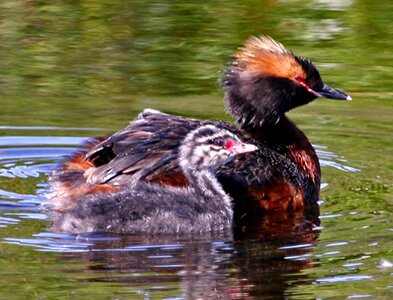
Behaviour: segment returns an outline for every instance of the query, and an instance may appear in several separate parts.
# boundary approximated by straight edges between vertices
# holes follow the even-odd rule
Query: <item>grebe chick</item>
[[[258,146],[258,150],[248,155],[241,155],[215,166],[215,173],[224,190],[231,195],[235,203],[234,212],[240,216],[252,214],[300,211],[310,208],[313,214],[319,215],[318,203],[321,173],[318,158],[314,149],[304,133],[286,116],[286,112],[321,97],[340,100],[351,100],[350,96],[339,90],[327,86],[322,80],[318,71],[310,60],[295,55],[269,36],[251,37],[236,54],[224,73],[222,79],[227,110],[235,119],[239,127],[223,122],[198,120],[171,115],[148,109],[144,111],[125,128],[102,140],[97,140],[88,146],[86,150],[71,157],[52,178],[53,196],[52,201],[59,211],[75,206],[89,194],[120,189],[137,178],[143,181],[170,186],[188,186],[188,181],[179,164],[178,156],[180,143],[188,133],[198,127],[209,124],[234,132],[244,141]]]
[[[180,188],[146,183],[142,181],[138,181],[132,185],[114,193],[94,194],[80,201],[77,207],[56,215],[53,229],[57,231],[75,233],[101,231],[123,233],[147,233],[151,234],[166,233],[164,234],[215,232],[231,228],[232,224],[233,214],[231,199],[224,191],[212,171],[212,167],[238,154],[255,151],[257,149],[255,145],[242,143],[238,137],[229,131],[215,127],[207,124],[188,133],[181,143],[179,150],[179,164],[189,183],[188,187]]]

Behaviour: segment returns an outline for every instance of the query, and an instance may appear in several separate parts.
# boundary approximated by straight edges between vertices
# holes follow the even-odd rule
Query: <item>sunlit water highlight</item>
[[[60,234],[47,231],[50,221],[42,206],[48,187],[45,179],[59,164],[63,158],[79,149],[89,139],[84,137],[50,136],[38,135],[34,136],[0,136],[0,177],[25,179],[34,178],[39,179],[36,183],[36,194],[24,194],[0,189],[0,228],[10,227],[11,234],[1,240],[4,244],[34,248],[38,252],[72,255],[73,260],[97,260],[95,256],[101,253],[99,261],[115,257],[120,253],[131,259],[144,259],[146,266],[138,265],[137,271],[133,271],[127,281],[132,285],[138,284],[137,277],[143,276],[149,284],[148,291],[168,290],[164,282],[181,279],[182,284],[191,284],[185,280],[190,274],[183,269],[191,266],[193,276],[201,276],[195,284],[201,288],[206,285],[207,277],[198,274],[211,274],[216,278],[239,251],[255,247],[259,248],[258,252],[247,259],[258,260],[267,255],[266,259],[279,255],[287,265],[283,264],[282,271],[292,269],[294,264],[301,263],[307,265],[313,264],[320,265],[326,258],[340,261],[345,274],[337,275],[322,272],[317,277],[312,276],[314,284],[334,284],[373,280],[376,274],[356,274],[373,256],[348,252],[349,248],[353,249],[360,241],[354,236],[347,240],[338,237],[333,239],[327,238],[316,244],[286,240],[276,241],[273,245],[238,242],[218,236],[211,240],[201,239],[193,241],[165,237],[151,238],[132,236],[117,236],[113,234],[97,233],[88,233],[81,235]],[[344,157],[330,151],[324,146],[315,145],[322,167],[334,169],[338,172],[361,172],[359,168],[352,167]],[[27,220],[43,221],[42,231],[38,231],[30,236],[24,234],[20,237],[12,237],[12,227],[21,226]],[[326,213],[322,211],[321,220],[349,218],[369,218],[355,211],[336,214]],[[123,272],[130,269],[122,264],[123,259],[119,257],[117,263],[111,269]],[[220,286],[216,295],[234,295]],[[163,284],[156,285],[151,282],[157,276],[163,276]],[[197,271],[202,265],[210,266],[208,273]],[[389,269],[390,265],[387,260],[376,267]],[[114,275],[104,280],[118,282],[120,278]],[[240,283],[237,288],[247,290],[247,284]],[[317,233],[326,229],[322,226],[315,229]],[[185,252],[192,256],[184,261]],[[225,271],[222,276],[230,276],[231,272]],[[194,253],[189,253],[195,247],[200,250]],[[321,188],[327,188],[329,183],[323,183]],[[243,292],[239,295],[249,296],[248,292]],[[248,255],[236,258],[245,260]],[[34,128],[36,134],[42,129]],[[152,277],[149,272],[158,273]],[[168,273],[175,277],[168,279]],[[373,233],[369,232],[371,242]],[[371,245],[378,247],[378,242]],[[299,283],[305,279],[298,278]],[[160,273],[165,270],[166,276]],[[206,294],[208,298],[214,294]],[[103,268],[100,272],[107,273]],[[131,269],[136,269],[135,263]]]

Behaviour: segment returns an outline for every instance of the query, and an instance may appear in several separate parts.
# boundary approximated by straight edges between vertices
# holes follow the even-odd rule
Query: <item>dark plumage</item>
[[[105,193],[94,194],[81,200],[77,206],[60,214],[55,214],[53,230],[74,233],[100,231],[106,231],[122,233],[147,233],[151,234],[162,233],[194,233],[223,231],[232,227],[233,213],[231,199],[224,191],[214,175],[211,167],[221,163],[237,154],[255,151],[255,145],[241,143],[237,136],[226,130],[215,127],[211,125],[206,125],[198,128],[187,134],[181,143],[179,153],[179,164],[189,183],[188,187],[179,188],[148,183],[138,180],[120,191],[111,194]]]
[[[234,60],[227,68],[222,79],[225,92],[225,101],[228,112],[234,117],[240,128],[230,124],[218,121],[205,121],[174,116],[148,109],[144,111],[125,128],[103,140],[88,147],[83,158],[79,153],[65,163],[64,167],[53,176],[52,184],[53,190],[51,200],[58,210],[69,208],[79,202],[80,196],[97,192],[112,191],[126,186],[135,178],[139,178],[143,181],[172,186],[187,186],[188,183],[178,164],[179,145],[186,135],[197,127],[209,124],[234,132],[245,141],[258,145],[259,150],[247,155],[240,155],[215,167],[215,173],[219,181],[235,201],[235,214],[242,215],[263,212],[301,210],[309,206],[317,207],[320,185],[320,167],[315,151],[302,131],[286,117],[285,113],[291,109],[308,103],[318,97],[322,97],[343,100],[351,100],[349,96],[324,84],[317,69],[309,60],[296,56],[269,37],[250,38],[234,56]],[[76,171],[81,174],[77,185],[71,183],[67,174]]]

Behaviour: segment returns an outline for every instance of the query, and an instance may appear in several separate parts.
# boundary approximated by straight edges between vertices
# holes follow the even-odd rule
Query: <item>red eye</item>
[[[231,139],[228,139],[225,143],[224,149],[225,148],[226,150],[230,149],[236,145],[236,142]]]
[[[301,85],[306,88],[308,92],[309,92],[317,97],[322,97],[321,95],[308,86],[304,78],[302,77],[296,77],[295,80]]]
[[[300,77],[296,77],[295,79],[298,83],[306,88],[308,89],[306,90],[311,90],[311,89],[306,83],[304,78],[299,76]]]

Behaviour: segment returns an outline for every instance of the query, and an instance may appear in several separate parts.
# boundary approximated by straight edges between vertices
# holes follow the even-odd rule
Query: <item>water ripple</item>
[[[59,136],[55,137],[51,136],[2,136],[0,139],[0,146],[20,146],[43,145],[79,145],[87,141],[89,138],[77,137]]]
[[[18,202],[6,201],[0,200],[0,211],[20,210],[35,211],[39,210],[40,208],[34,203],[28,203]]]
[[[321,167],[329,167],[334,168],[341,171],[348,172],[358,172],[361,170],[354,167],[343,164],[344,163],[348,161],[343,157],[339,156],[333,152],[327,151],[325,146],[316,145],[312,145],[316,148],[317,155],[319,159]]]
[[[71,253],[78,252],[86,252],[88,251],[87,247],[94,244],[75,241],[71,242],[71,241],[64,242],[60,241],[56,241],[44,239],[39,239],[17,238],[3,238],[3,242],[7,244],[11,244],[27,246],[35,247],[37,251],[56,252],[73,252]]]
[[[9,226],[7,225],[12,225],[16,224],[20,222],[20,220],[14,218],[4,217],[0,217],[0,227],[2,227],[3,228]]]
[[[25,147],[23,148],[4,148],[0,150],[0,160],[6,160],[19,161],[29,159],[35,159],[39,158],[50,159],[56,159],[62,156],[71,154],[77,150],[75,148],[55,147],[57,148],[51,147]]]
[[[103,128],[96,128],[76,127],[67,127],[47,126],[0,126],[0,130],[30,130],[32,131],[41,130],[68,131],[100,131],[105,129]]]
[[[331,277],[321,278],[315,280],[316,283],[334,283],[345,282],[360,281],[364,280],[371,279],[374,277],[370,275],[345,275],[343,276],[335,276]]]

